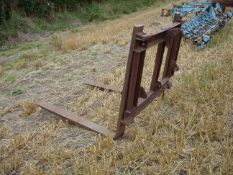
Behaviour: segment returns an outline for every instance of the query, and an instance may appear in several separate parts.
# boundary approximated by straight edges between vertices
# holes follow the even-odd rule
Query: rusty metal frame
[[[152,34],[147,34],[143,32],[144,26],[140,25],[134,27],[132,37],[130,49],[128,59],[124,83],[123,91],[111,85],[107,85],[88,80],[85,84],[93,86],[103,90],[118,92],[122,94],[121,102],[118,119],[116,133],[114,138],[117,139],[123,136],[125,131],[125,127],[133,122],[135,117],[152,102],[155,98],[159,96],[167,89],[171,87],[170,79],[178,69],[178,67],[176,63],[179,51],[181,38],[180,23],[173,23],[172,26],[158,33]],[[40,102],[42,103],[37,103],[40,107],[61,117],[73,123],[76,123],[88,129],[106,136],[112,136],[111,132],[107,129],[88,120],[80,117],[78,117],[74,114],[66,110],[44,102]],[[153,73],[150,88],[147,93],[141,85],[144,63],[146,54],[146,50],[157,45],[157,52],[155,56],[155,61]],[[167,46],[167,54],[166,58],[163,72],[162,76],[162,80],[159,80],[160,71],[163,61],[164,53]]]
[[[174,23],[171,27],[167,28],[162,31],[158,33],[152,34],[147,34],[143,32],[144,26],[140,25],[134,27],[132,37],[130,49],[128,59],[124,83],[123,90],[122,92],[115,87],[110,85],[101,84],[94,81],[86,81],[85,84],[96,87],[101,90],[105,90],[117,92],[121,92],[122,94],[120,109],[118,118],[117,127],[116,133],[114,138],[117,139],[123,136],[125,131],[125,127],[133,122],[135,117],[152,102],[155,98],[159,96],[167,89],[171,87],[170,79],[178,69],[178,67],[176,63],[179,51],[181,38],[182,36],[180,29],[182,25],[179,23]],[[157,46],[157,53],[155,56],[155,61],[152,79],[149,91],[147,93],[141,85],[142,76],[146,51],[148,49]],[[159,81],[160,70],[163,62],[164,53],[167,46],[167,54],[166,58],[163,72],[162,76],[162,80]]]
[[[133,122],[135,117],[153,101],[157,97],[161,95],[166,89],[171,87],[170,79],[178,69],[178,67],[176,63],[179,51],[181,38],[180,23],[174,23],[171,27],[162,31],[158,33],[152,34],[147,34],[143,32],[144,26],[140,25],[134,27],[132,37],[127,66],[124,83],[120,108],[117,126],[117,130],[115,136],[115,140],[123,136],[125,131],[125,127]],[[146,51],[147,49],[152,47],[158,45],[157,49],[157,53],[155,57],[155,61],[152,79],[149,92],[145,92],[144,88],[141,85],[142,76]],[[161,82],[159,80],[159,76],[165,49],[167,46],[167,54]]]

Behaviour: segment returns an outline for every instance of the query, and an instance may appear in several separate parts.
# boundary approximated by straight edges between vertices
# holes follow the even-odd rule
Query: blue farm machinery
[[[233,6],[233,0],[228,1],[228,0],[224,1],[218,0],[215,1],[213,0],[206,2],[188,2],[190,3],[185,2],[180,5],[173,5],[173,8],[168,10],[164,9],[162,11],[162,16],[172,16],[173,22],[181,22],[182,24],[181,28],[183,36],[187,39],[192,41],[196,45],[200,48],[204,48],[211,39],[211,34],[216,31],[222,28],[228,24],[233,15],[231,11],[225,11],[226,6]],[[191,17],[187,20],[183,19],[189,17]]]

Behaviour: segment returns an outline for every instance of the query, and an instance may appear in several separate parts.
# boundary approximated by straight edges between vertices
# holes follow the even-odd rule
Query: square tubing
[[[165,42],[161,42],[163,43],[159,43],[158,45],[156,57],[155,62],[152,78],[151,84],[150,86],[150,90],[153,90],[154,91],[160,88],[161,84],[158,80],[159,76],[162,63],[163,56],[164,54],[165,46]]]
[[[173,29],[169,31],[167,35],[166,42],[165,42],[168,48],[168,51],[165,66],[163,74],[163,78],[168,77],[172,77],[174,74],[175,70],[178,70],[178,66],[176,64],[178,53],[180,45],[180,42],[181,34],[179,30],[180,29]]]
[[[177,69],[176,61],[177,59],[180,43],[181,34],[180,29],[180,24],[175,24],[173,28],[168,29],[156,34],[148,34],[143,33],[143,26],[134,26],[132,37],[125,78],[120,109],[117,125],[117,129],[116,134],[114,139],[117,139],[123,136],[125,129],[125,125],[131,124],[136,116],[145,108],[157,97],[163,93],[165,89],[170,88],[171,84],[169,79],[174,73]],[[145,58],[146,50],[159,43],[157,54],[155,60],[155,64],[149,93],[145,93],[144,89],[141,86],[141,82]],[[164,52],[167,45],[168,50],[163,73],[163,78],[161,82],[158,81]],[[139,98],[141,97],[146,99]]]
[[[129,83],[132,66],[131,67],[133,60],[133,51],[135,47],[136,43],[136,39],[135,37],[137,33],[142,33],[143,31],[144,26],[142,25],[138,25],[133,28],[132,38],[130,48],[127,65],[125,77],[123,89],[121,101],[119,115],[117,125],[117,130],[114,139],[118,139],[118,138],[122,137],[125,131],[125,124],[122,123],[122,120],[124,120],[124,112],[125,112],[128,99]]]

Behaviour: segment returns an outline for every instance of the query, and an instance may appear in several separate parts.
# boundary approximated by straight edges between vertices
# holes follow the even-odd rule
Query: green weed
[[[16,96],[24,93],[24,90],[20,89],[21,88],[17,88],[11,92],[11,96]]]
[[[14,83],[12,82],[16,81],[16,76],[13,74],[4,74],[0,79],[0,84],[5,83]]]

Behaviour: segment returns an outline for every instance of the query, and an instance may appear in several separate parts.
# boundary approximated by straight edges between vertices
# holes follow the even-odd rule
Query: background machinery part
[[[163,9],[162,12],[162,16],[172,16],[173,22],[181,22],[182,24],[181,30],[182,30],[183,35],[185,38],[190,40],[196,45],[200,48],[204,48],[211,39],[211,34],[216,31],[228,24],[233,15],[231,11],[228,11],[224,13],[222,7],[229,6],[233,6],[233,1],[221,1],[217,2],[217,0],[213,2],[197,2],[183,3],[180,5],[173,5],[173,8],[168,10]],[[188,14],[193,15],[191,19],[184,21],[184,16],[185,18]]]

